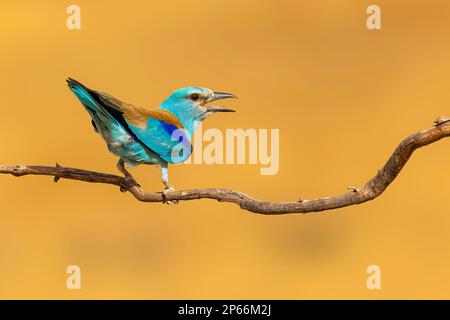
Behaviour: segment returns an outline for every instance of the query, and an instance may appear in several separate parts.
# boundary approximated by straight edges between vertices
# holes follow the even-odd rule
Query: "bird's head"
[[[181,122],[186,129],[192,134],[198,124],[211,115],[218,112],[235,112],[234,110],[219,106],[207,105],[211,102],[223,99],[232,98],[238,98],[231,93],[215,92],[207,88],[195,87],[184,87],[186,88],[179,89],[173,92],[160,106],[161,109],[166,109],[175,115]]]

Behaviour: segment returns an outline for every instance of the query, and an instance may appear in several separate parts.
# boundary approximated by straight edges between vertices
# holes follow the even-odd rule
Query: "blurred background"
[[[343,193],[348,186],[361,186],[382,166],[400,141],[411,133],[431,126],[439,115],[449,115],[450,88],[450,1],[376,1],[381,8],[382,30],[368,30],[366,25],[368,1],[279,1],[133,1],[44,1],[2,2],[0,14],[0,82],[2,102],[0,106],[0,164],[65,165],[116,174],[116,158],[108,152],[102,139],[94,133],[88,115],[63,81],[69,75],[90,86],[140,106],[155,107],[175,89],[193,84],[236,94],[241,99],[225,103],[239,110],[236,114],[220,114],[208,120],[202,128],[275,128],[280,130],[280,169],[276,176],[260,176],[260,165],[172,165],[170,177],[176,188],[221,187],[239,190],[255,197],[275,201],[315,198]],[[450,298],[450,262],[449,141],[444,140],[417,151],[388,190],[373,202],[332,211],[302,215],[266,216],[249,213],[234,205],[207,200],[184,202],[176,206],[140,203],[115,187],[64,180],[55,185],[50,177],[24,177],[0,176],[0,298],[184,298],[189,299],[232,298],[288,299],[315,298]],[[131,171],[146,190],[161,191],[160,169],[143,165]],[[66,267],[72,264],[81,266],[82,290],[66,289]],[[67,9],[72,3],[81,7],[81,30],[66,29]],[[366,268],[373,264],[380,266],[382,290],[368,290]]]

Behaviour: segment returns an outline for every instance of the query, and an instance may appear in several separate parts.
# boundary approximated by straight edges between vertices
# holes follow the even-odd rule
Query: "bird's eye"
[[[197,101],[199,99],[199,95],[197,94],[192,94],[191,96],[190,94],[190,99],[193,101]]]

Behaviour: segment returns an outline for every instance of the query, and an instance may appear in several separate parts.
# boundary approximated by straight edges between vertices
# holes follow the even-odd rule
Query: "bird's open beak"
[[[234,98],[238,98],[234,95],[229,93],[215,92],[214,92],[213,96],[207,99],[207,102],[210,102],[223,99]]]
[[[223,107],[217,106],[206,106],[207,112],[236,112],[235,110]]]
[[[236,98],[238,98],[234,95],[229,93],[215,92],[214,91],[214,95],[206,100],[206,103],[223,99]],[[206,107],[208,112],[234,112],[236,111],[228,108],[216,106],[208,106]]]

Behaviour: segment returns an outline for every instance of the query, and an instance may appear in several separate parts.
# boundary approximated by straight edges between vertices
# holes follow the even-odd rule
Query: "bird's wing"
[[[175,115],[168,111],[163,109],[145,109],[120,100],[108,94],[98,91],[94,91],[98,98],[109,112],[114,113],[120,113],[131,131],[135,134],[140,141],[166,161],[172,163],[179,163],[185,161],[190,155],[192,151],[190,140],[181,122]]]
[[[124,159],[130,159],[136,162],[141,162],[154,163],[159,157],[140,141],[138,137],[132,132],[120,111],[110,107],[101,101],[95,92],[74,79],[68,78],[67,81],[69,87],[78,98],[91,116],[93,125],[95,129],[106,141],[110,150],[111,151]]]

